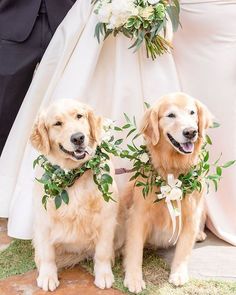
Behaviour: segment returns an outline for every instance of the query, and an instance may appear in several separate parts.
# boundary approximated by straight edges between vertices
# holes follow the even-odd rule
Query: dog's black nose
[[[73,143],[75,145],[80,145],[84,143],[84,141],[85,137],[83,133],[79,132],[78,132],[74,134],[73,134],[70,139],[71,143]]]
[[[185,137],[188,139],[192,139],[196,136],[197,132],[197,130],[193,128],[185,128],[183,131],[184,138]]]

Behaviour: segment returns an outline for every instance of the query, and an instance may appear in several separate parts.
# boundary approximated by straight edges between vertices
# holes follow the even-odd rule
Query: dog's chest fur
[[[56,210],[53,201],[48,204],[48,208],[46,212],[47,216],[47,222],[49,222],[50,232],[50,241],[55,245],[67,245],[73,252],[73,247],[76,251],[80,251],[86,248],[94,248],[99,234],[102,221],[102,211],[105,203],[97,187],[94,183],[89,173],[83,176],[83,182],[82,178],[77,180],[73,186],[67,189],[69,197],[69,204],[67,205],[63,203],[60,208]]]

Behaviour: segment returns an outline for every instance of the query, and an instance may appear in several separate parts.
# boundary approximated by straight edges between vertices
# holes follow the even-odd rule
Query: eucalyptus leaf
[[[62,199],[64,203],[68,205],[69,203],[69,196],[66,190],[63,190],[61,194],[61,199]]]
[[[61,196],[57,195],[54,200],[55,206],[57,210],[61,205],[62,204],[62,200]]]

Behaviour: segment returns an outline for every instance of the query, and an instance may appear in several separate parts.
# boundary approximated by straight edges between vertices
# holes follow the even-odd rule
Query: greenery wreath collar
[[[92,171],[94,181],[106,202],[113,198],[110,188],[113,183],[113,179],[110,173],[110,168],[107,162],[110,158],[111,155],[119,156],[121,148],[119,147],[123,140],[115,140],[114,136],[112,136],[110,130],[113,129],[113,124],[111,120],[106,120],[104,124],[104,132],[102,142],[97,148],[94,156],[80,167],[69,171],[63,170],[60,166],[52,164],[44,155],[40,155],[33,163],[33,167],[40,166],[44,171],[44,172],[41,178],[36,180],[42,184],[44,188],[44,194],[42,198],[42,203],[46,210],[48,200],[53,199],[57,210],[63,203],[68,204],[69,202],[69,197],[66,189],[70,187],[89,170]]]
[[[142,188],[144,198],[155,189],[156,197],[155,202],[165,200],[175,201],[180,200],[194,191],[201,192],[204,181],[209,189],[210,182],[212,182],[217,191],[219,181],[222,177],[222,173],[223,169],[233,165],[236,161],[230,161],[221,165],[219,163],[221,156],[213,163],[210,163],[208,145],[212,144],[210,137],[206,135],[206,140],[202,148],[199,158],[198,164],[194,166],[185,174],[179,174],[178,179],[174,179],[172,174],[168,175],[167,179],[162,179],[152,165],[146,145],[137,145],[135,141],[140,135],[137,130],[135,117],[131,120],[125,113],[126,124],[121,127],[114,126],[111,120],[107,120],[104,126],[104,135],[101,143],[97,148],[94,157],[85,163],[79,168],[68,171],[63,170],[62,168],[49,162],[44,155],[40,155],[34,162],[34,168],[37,164],[42,167],[44,172],[41,178],[36,180],[44,185],[44,195],[42,198],[42,202],[45,208],[49,199],[54,199],[56,210],[60,207],[62,203],[69,204],[69,197],[66,189],[72,186],[86,171],[91,170],[93,175],[93,179],[99,190],[100,190],[105,201],[112,200],[112,193],[109,189],[113,183],[113,179],[110,173],[110,168],[107,163],[111,155],[128,159],[132,164],[132,170],[120,169],[121,173],[132,172],[132,176],[129,181],[135,181],[135,186]],[[129,144],[124,148],[119,147],[124,139],[117,139],[111,134],[111,130],[127,132],[127,137],[132,137]],[[214,127],[219,127],[216,123]]]

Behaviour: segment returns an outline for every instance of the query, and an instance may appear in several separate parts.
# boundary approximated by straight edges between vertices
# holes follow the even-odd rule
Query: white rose
[[[135,6],[132,0],[113,0],[112,3],[112,12],[115,14],[124,14],[131,13]]]
[[[145,153],[140,156],[140,160],[145,163],[147,163],[149,161],[149,157],[147,153]]]
[[[153,5],[157,4],[160,0],[147,0],[149,4]]]
[[[100,22],[105,23],[109,23],[111,15],[112,15],[112,8],[110,3],[109,3],[105,5],[104,5],[98,10],[98,14],[97,15]]]
[[[140,10],[140,16],[146,19],[147,19],[153,14],[154,10],[155,9],[151,6],[148,6],[144,8],[145,9]]]
[[[172,189],[169,194],[170,199],[172,200],[176,200],[181,199],[183,194],[181,189],[177,187],[176,188],[172,188]]]
[[[128,18],[133,15],[138,15],[138,10],[135,6],[133,0],[113,0],[111,4],[112,8],[112,14],[108,27],[109,28],[113,29],[114,28],[119,27],[125,24]]]
[[[103,126],[104,130],[107,130],[114,129],[114,124],[113,120],[112,120],[108,118],[104,118],[103,121]]]
[[[171,191],[171,189],[169,185],[165,185],[167,186],[161,186],[160,189],[163,196],[164,194],[164,197],[167,197],[167,193],[168,195]]]

